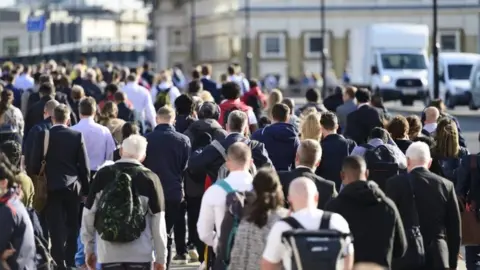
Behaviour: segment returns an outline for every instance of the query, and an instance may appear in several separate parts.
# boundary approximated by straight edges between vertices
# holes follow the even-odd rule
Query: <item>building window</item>
[[[264,33],[260,35],[261,49],[261,57],[264,58],[284,58],[286,54],[285,43],[285,34],[281,33]]]
[[[439,34],[439,39],[440,50],[446,52],[460,52],[461,50],[460,33],[457,29],[457,31],[440,31]]]
[[[18,37],[8,37],[3,39],[3,55],[6,56],[14,56],[18,55],[19,49],[19,41]]]
[[[307,58],[317,58],[322,56],[323,46],[325,45],[325,53],[328,53],[328,46],[329,42],[328,37],[328,33],[326,33],[325,38],[326,36],[325,43],[324,45],[322,38],[322,37],[320,33],[306,33],[304,36],[304,56]]]
[[[182,34],[180,30],[175,30],[173,36],[173,42],[175,46],[179,46],[182,45]]]

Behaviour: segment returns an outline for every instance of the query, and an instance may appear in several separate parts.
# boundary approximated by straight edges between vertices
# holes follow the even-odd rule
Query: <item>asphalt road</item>
[[[476,153],[480,152],[479,134],[480,130],[480,111],[470,111],[464,107],[459,107],[454,110],[448,112],[456,117],[457,117],[463,134],[467,142],[467,147],[471,153]],[[422,103],[418,102],[411,106],[412,107],[404,106],[396,102],[386,103],[386,106],[391,113],[396,114],[408,115],[415,114],[420,115],[424,107]],[[182,270],[194,270],[198,268],[198,262],[197,264],[181,265],[172,265],[171,269]],[[304,98],[293,98],[298,106],[304,103]],[[466,270],[464,262],[460,260],[457,270]]]

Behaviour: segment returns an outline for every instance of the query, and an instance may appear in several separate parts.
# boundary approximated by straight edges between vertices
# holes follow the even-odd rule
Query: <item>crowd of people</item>
[[[465,245],[467,270],[479,269],[480,241],[462,236],[462,221],[468,213],[477,218],[480,196],[478,156],[468,152],[457,119],[446,113],[442,100],[434,100],[421,116],[390,116],[379,97],[371,95],[370,91],[349,86],[339,88],[322,102],[318,89],[312,88],[305,92],[305,103],[300,106],[277,89],[265,93],[256,80],[245,78],[238,64],[229,66],[222,82],[212,81],[210,65],[195,67],[188,83],[179,70],[164,70],[155,74],[148,63],[134,71],[107,63],[104,68],[89,68],[84,61],[74,65],[52,61],[34,66],[6,63],[2,67],[0,84],[0,269],[169,269],[171,264],[201,263],[200,269],[345,269],[367,269],[432,270],[457,269],[461,244]]]

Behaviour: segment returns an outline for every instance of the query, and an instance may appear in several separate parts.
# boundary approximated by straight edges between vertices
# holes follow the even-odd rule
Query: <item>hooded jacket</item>
[[[277,171],[288,171],[295,167],[295,158],[298,147],[300,145],[300,141],[298,137],[298,131],[292,124],[286,123],[275,123],[257,131],[252,135],[252,139],[264,143],[265,147],[274,166]]]
[[[377,184],[371,181],[359,181],[346,185],[338,196],[326,205],[326,210],[338,213],[346,219],[350,227],[354,239],[355,263],[362,262],[366,262],[375,263],[390,269],[391,263],[393,257],[398,258],[403,256],[407,248],[407,242],[402,221],[397,208],[393,201],[387,197],[380,189]]]
[[[192,147],[192,151],[195,151],[200,148],[204,147],[214,140],[223,141],[227,135],[227,133],[220,125],[216,120],[212,119],[201,119],[192,123],[184,133],[190,140]],[[187,174],[185,178],[185,192],[188,197],[200,197],[204,194],[204,189],[206,174],[205,172],[200,172],[190,173],[187,169]]]

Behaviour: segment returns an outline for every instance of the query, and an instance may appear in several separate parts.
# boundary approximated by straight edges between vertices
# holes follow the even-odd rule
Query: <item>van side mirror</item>
[[[377,66],[371,66],[371,75],[375,75],[379,74],[379,71]]]

